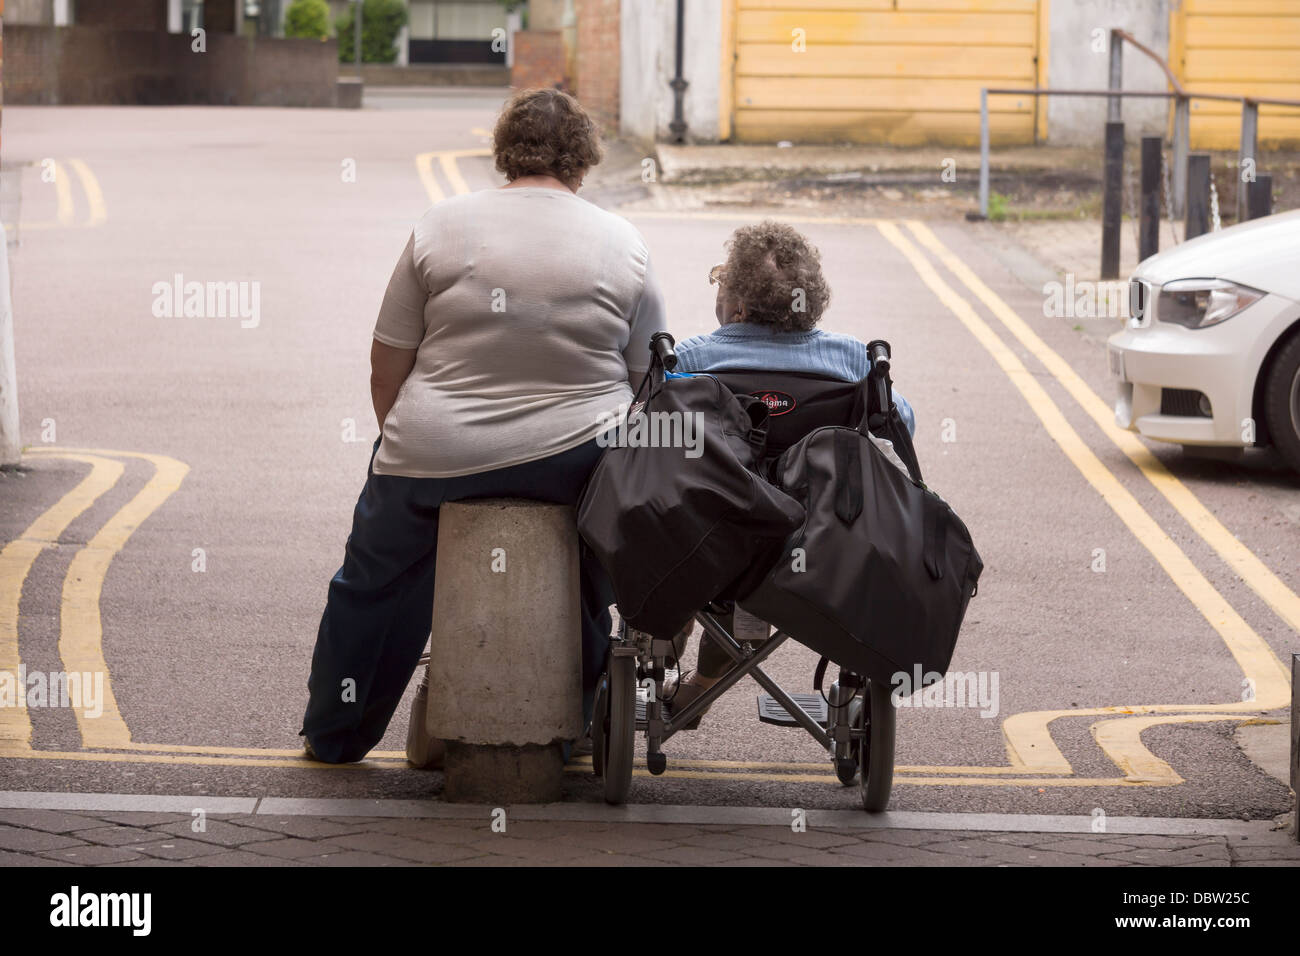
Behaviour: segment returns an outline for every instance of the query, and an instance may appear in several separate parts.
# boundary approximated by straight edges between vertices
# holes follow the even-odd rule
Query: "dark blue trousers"
[[[314,651],[308,684],[309,699],[301,731],[321,761],[334,763],[358,761],[381,740],[417,665],[431,628],[433,605],[439,506],[445,502],[484,497],[515,497],[573,505],[603,450],[594,441],[545,459],[468,476],[440,479],[374,475],[372,466],[358,502],[342,566],[331,581]],[[609,607],[614,597],[606,575],[584,546],[581,555],[581,582],[584,720],[589,723],[596,684],[604,666],[612,623]],[[345,680],[355,681],[355,696],[345,699]]]

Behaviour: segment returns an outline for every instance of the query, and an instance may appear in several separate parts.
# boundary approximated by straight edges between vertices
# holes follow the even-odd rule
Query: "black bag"
[[[578,530],[609,576],[621,616],[631,626],[661,639],[671,639],[712,599],[750,591],[780,554],[785,540],[804,519],[800,504],[751,472],[764,455],[768,405],[753,396],[735,396],[712,376],[667,374],[657,356],[636,395],[649,388],[643,408],[634,403],[628,416],[628,435],[634,435],[639,415],[643,426],[668,421],[648,414],[696,415],[699,457],[687,457],[684,447],[609,446],[593,471],[578,504]]]
[[[890,394],[887,350],[862,384],[864,413],[859,427],[816,428],[783,454],[772,466],[770,478],[805,507],[807,520],[789,539],[781,557],[754,591],[740,600],[740,606],[843,667],[889,685],[902,672],[911,686],[918,665],[925,685],[947,671],[969,599],[974,595],[983,565],[966,527],[946,503],[923,484],[913,445]],[[901,470],[874,441],[869,432],[890,440],[907,473]]]

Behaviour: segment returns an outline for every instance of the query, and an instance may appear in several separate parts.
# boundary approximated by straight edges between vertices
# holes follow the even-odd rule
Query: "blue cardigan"
[[[675,345],[679,372],[703,372],[751,369],[813,373],[849,382],[857,382],[869,373],[870,359],[865,344],[851,336],[819,329],[785,332],[769,326],[746,323],[735,323],[722,326],[708,334],[690,338]],[[894,400],[911,435],[915,433],[915,418],[913,409],[904,397],[895,390]]]

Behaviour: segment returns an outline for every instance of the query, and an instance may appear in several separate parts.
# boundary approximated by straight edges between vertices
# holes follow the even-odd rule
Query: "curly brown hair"
[[[728,254],[723,273],[723,284],[745,307],[745,322],[774,326],[783,331],[808,331],[815,327],[830,301],[830,289],[822,273],[820,253],[803,235],[789,225],[765,219],[759,223],[738,228],[726,242]]]
[[[576,191],[587,171],[602,160],[603,150],[597,126],[574,97],[557,89],[539,88],[517,91],[504,105],[493,132],[493,145],[496,167],[510,182],[527,175],[552,175]]]

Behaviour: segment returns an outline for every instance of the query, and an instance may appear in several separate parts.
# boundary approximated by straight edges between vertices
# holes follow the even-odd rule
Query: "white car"
[[[1108,339],[1109,369],[1119,384],[1115,413],[1118,425],[1150,438],[1187,445],[1238,447],[1272,445],[1291,468],[1300,471],[1300,214],[1299,210],[1254,220],[1201,236],[1140,262],[1130,281],[1130,315],[1125,328]]]

